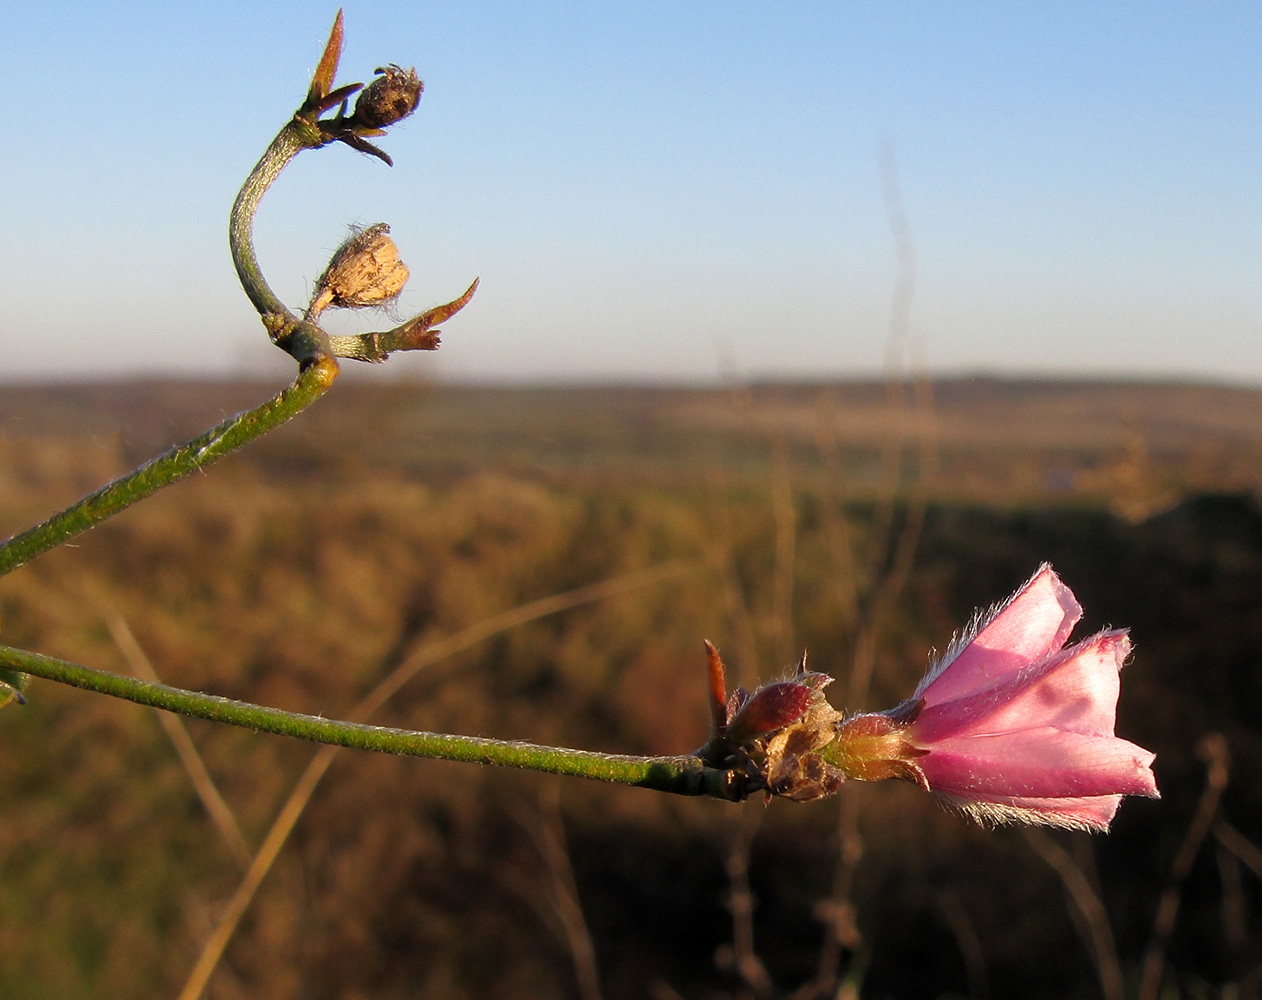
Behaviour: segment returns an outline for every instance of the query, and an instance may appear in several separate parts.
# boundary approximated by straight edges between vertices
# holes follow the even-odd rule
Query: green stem
[[[296,115],[274,138],[241,187],[230,213],[229,242],[235,268],[243,288],[258,312],[273,342],[303,364],[309,364],[330,354],[328,337],[318,326],[300,319],[279,300],[262,274],[253,244],[253,223],[261,199],[289,162],[303,149],[318,148],[325,142],[316,126]]]
[[[234,265],[243,288],[259,313],[264,317],[274,315],[297,323],[297,318],[288,310],[271,289],[263,275],[253,245],[253,223],[261,198],[292,158],[309,145],[298,122],[294,119],[278,133],[244,182],[235,200],[230,214],[229,239]]]
[[[575,776],[684,795],[740,800],[745,792],[739,773],[705,766],[697,756],[648,757],[616,755],[484,738],[410,731],[335,720],[291,712],[131,678],[18,649],[0,646],[0,667],[180,714],[330,745],[427,758],[478,763]]]
[[[0,576],[57,546],[189,473],[203,468],[215,460],[289,420],[319,398],[331,387],[338,370],[335,359],[325,357],[303,369],[292,384],[255,409],[236,415],[197,437],[176,446],[137,469],[105,486],[34,527],[0,544]]]

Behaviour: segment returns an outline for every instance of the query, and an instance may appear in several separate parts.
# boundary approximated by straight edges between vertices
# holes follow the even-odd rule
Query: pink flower
[[[1067,648],[1063,647],[1082,610],[1071,592],[1046,564],[1005,603],[977,620],[927,675],[907,702],[892,712],[852,717],[841,726],[833,759],[853,778],[903,777],[911,779],[982,823],[1020,822],[1106,832],[1124,795],[1159,797],[1151,767],[1155,755],[1114,735],[1120,671],[1132,647],[1125,630],[1103,631]]]

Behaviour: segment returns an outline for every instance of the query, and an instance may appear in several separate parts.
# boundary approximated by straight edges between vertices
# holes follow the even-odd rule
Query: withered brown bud
[[[423,92],[423,85],[414,68],[405,70],[395,64],[374,71],[379,75],[364,88],[357,99],[351,121],[356,125],[371,129],[383,129],[399,121],[413,113]]]
[[[318,282],[306,319],[313,322],[326,307],[361,308],[383,305],[399,295],[408,279],[409,271],[399,258],[397,247],[389,236],[389,225],[378,223],[352,235],[335,253]]]

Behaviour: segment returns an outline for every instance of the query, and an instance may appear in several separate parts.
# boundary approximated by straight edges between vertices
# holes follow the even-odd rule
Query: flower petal
[[[935,743],[931,751],[917,761],[932,790],[970,798],[1004,796],[1035,798],[1073,798],[1120,794],[1158,796],[1151,765],[1156,755],[1117,737],[1077,734],[1044,727],[1005,733],[956,737]]]
[[[1122,794],[1075,798],[985,797],[966,799],[943,794],[942,799],[983,825],[1021,824],[1050,826],[1066,829],[1106,833],[1121,803]]]
[[[925,699],[926,707],[979,692],[991,687],[999,680],[1061,649],[1081,614],[1081,609],[1069,588],[1064,585],[1048,564],[1043,564],[1031,579],[1004,604],[991,612],[972,633],[956,644],[919,685],[913,697]]]
[[[922,746],[954,736],[995,734],[1046,726],[1073,733],[1111,737],[1114,731],[1120,684],[1119,673],[1132,647],[1125,629],[1099,633],[1063,651],[1010,675],[990,689],[924,708],[916,718],[912,740]]]

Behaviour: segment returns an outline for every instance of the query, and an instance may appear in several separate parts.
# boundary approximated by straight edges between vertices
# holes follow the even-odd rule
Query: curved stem
[[[294,119],[278,133],[244,182],[235,200],[230,214],[229,239],[233,262],[241,284],[257,310],[265,318],[272,315],[297,323],[297,318],[288,310],[271,289],[261,271],[253,245],[253,223],[261,198],[292,158],[309,145],[300,122]]]
[[[322,718],[148,682],[9,647],[0,647],[0,667],[189,716],[325,744],[403,755],[504,766],[642,787],[677,794],[740,800],[745,786],[737,773],[705,766],[697,756],[648,757],[610,754],[537,745],[530,743],[396,729]]]
[[[298,114],[286,124],[272,141],[243,184],[232,207],[229,224],[229,244],[235,268],[243,288],[258,312],[273,342],[303,364],[309,364],[331,354],[327,335],[315,324],[300,319],[279,300],[262,274],[253,244],[253,223],[262,197],[290,161],[303,149],[318,148],[326,143],[317,126]]]
[[[37,525],[0,543],[0,576],[55,547],[162,488],[286,422],[319,398],[331,387],[339,369],[334,358],[325,357],[303,369],[293,383],[258,407],[232,417],[199,436],[174,447],[135,470],[119,478]]]

